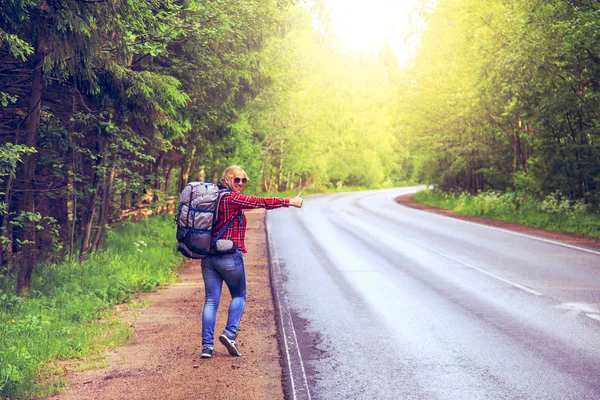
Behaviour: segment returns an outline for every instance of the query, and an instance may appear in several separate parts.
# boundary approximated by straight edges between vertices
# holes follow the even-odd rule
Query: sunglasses
[[[233,181],[235,184],[239,184],[240,182],[244,184],[247,182],[247,178],[243,178],[235,177],[233,180]]]

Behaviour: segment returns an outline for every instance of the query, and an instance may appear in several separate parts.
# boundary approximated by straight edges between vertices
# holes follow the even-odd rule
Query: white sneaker
[[[241,354],[238,348],[236,341],[232,339],[229,339],[225,334],[221,334],[219,337],[219,341],[226,347],[230,355],[235,356],[241,356]]]

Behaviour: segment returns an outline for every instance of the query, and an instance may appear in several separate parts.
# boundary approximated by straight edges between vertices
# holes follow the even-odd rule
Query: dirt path
[[[68,389],[63,394],[51,397],[47,400],[92,400],[209,399],[283,399],[281,368],[271,293],[263,210],[247,212],[248,224],[246,264],[248,287],[247,303],[238,338],[242,357],[232,357],[216,339],[216,355],[210,359],[201,359],[201,315],[204,298],[204,291],[199,261],[192,261],[179,276],[181,281],[149,296],[153,303],[134,321],[134,337],[131,344],[109,352],[107,356],[108,367],[69,374]],[[223,329],[230,296],[225,288],[218,314],[216,333]]]
[[[248,212],[247,254],[245,258],[248,284],[248,299],[238,339],[243,357],[231,357],[217,341],[216,346],[217,354],[212,359],[200,360],[201,344],[201,315],[204,293],[199,261],[192,261],[180,275],[180,282],[149,296],[153,303],[134,322],[134,337],[131,344],[109,352],[107,356],[108,367],[70,374],[68,391],[46,400],[122,400],[244,399],[283,399],[281,362],[276,331],[273,302],[271,293],[263,210]],[[550,232],[514,224],[467,216],[415,203],[414,196],[401,196],[396,201],[408,206],[476,222],[559,240],[587,247],[600,248],[600,239]],[[224,324],[229,297],[225,289],[218,317],[216,332],[220,331]]]

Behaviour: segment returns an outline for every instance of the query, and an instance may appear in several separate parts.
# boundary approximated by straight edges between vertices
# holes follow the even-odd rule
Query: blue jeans
[[[243,314],[246,300],[246,279],[243,254],[238,250],[235,254],[216,256],[210,256],[202,260],[202,272],[205,289],[205,302],[202,315],[202,345],[214,345],[214,332],[216,321],[217,310],[220,302],[223,281],[225,281],[231,295],[231,302],[229,306],[227,324],[223,332],[228,338],[233,339],[237,336],[239,324]]]

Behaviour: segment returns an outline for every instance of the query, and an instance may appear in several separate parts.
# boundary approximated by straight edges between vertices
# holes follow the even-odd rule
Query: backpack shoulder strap
[[[218,217],[218,209],[221,201],[224,196],[232,192],[232,190],[228,189],[224,189],[220,191],[218,200],[216,206],[214,215],[213,226],[216,224]],[[214,240],[219,240],[222,236],[232,224],[236,217],[240,216],[242,212],[240,210],[235,214],[234,214],[225,226],[220,230],[218,234]]]
[[[218,219],[219,209],[219,207],[223,197],[228,194],[232,192],[232,190],[228,189],[221,189],[219,192],[217,201],[216,202],[213,217],[213,226],[215,225]]]

